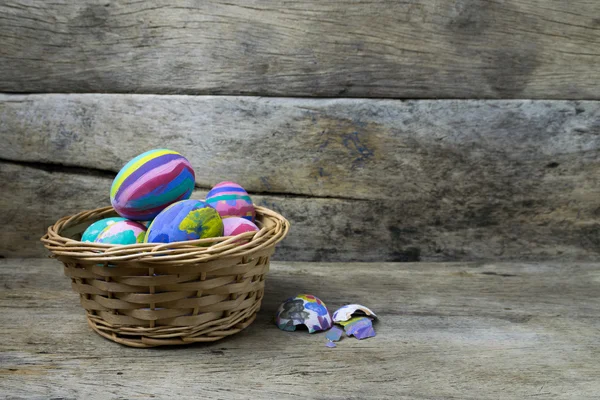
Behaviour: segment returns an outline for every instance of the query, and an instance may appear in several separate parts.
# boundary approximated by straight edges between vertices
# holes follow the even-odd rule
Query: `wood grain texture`
[[[537,0],[479,0],[394,1],[390,0],[329,2],[305,0],[290,3],[271,0],[192,1],[123,1],[68,0],[59,2],[8,0],[0,4],[0,92],[112,92],[267,95],[275,96],[380,97],[405,98],[517,98],[600,99],[600,79],[600,3],[594,0],[553,1]]]
[[[381,205],[373,205],[369,202],[332,199],[316,199],[300,197],[252,195],[254,202],[282,213],[294,225],[289,235],[277,248],[275,259],[300,260],[378,260],[419,261],[420,249],[411,245],[415,238],[399,238],[397,234],[391,234],[385,225],[394,221],[384,216],[385,208]],[[0,198],[0,226],[4,227],[0,232],[0,257],[41,257],[49,254],[39,241],[49,225],[54,224],[60,217],[110,204],[108,194],[113,177],[77,172],[69,169],[49,167],[45,165],[32,167],[0,162],[0,191],[4,194]],[[207,190],[197,190],[192,198],[204,198]]]
[[[11,229],[3,231],[1,256],[31,256],[45,254],[37,241],[46,226],[63,215],[108,204],[109,182],[126,161],[143,151],[156,147],[170,147],[185,153],[195,167],[200,194],[221,179],[242,182],[258,203],[279,211],[293,222],[292,232],[277,252],[279,259],[343,261],[398,261],[493,259],[599,259],[600,224],[597,199],[600,191],[600,103],[585,101],[428,101],[276,99],[135,95],[1,95],[0,100],[0,158],[9,163],[0,164],[3,209],[13,211],[0,216]]]
[[[278,245],[274,258],[281,260],[345,261],[393,261],[470,260],[552,259],[571,260],[575,259],[596,260],[600,259],[598,246],[600,226],[596,218],[594,197],[585,201],[573,200],[562,207],[538,209],[540,203],[511,209],[492,210],[492,205],[482,204],[489,211],[483,214],[484,219],[471,208],[465,208],[462,215],[453,214],[443,215],[441,210],[435,208],[429,209],[415,203],[408,208],[402,201],[355,200],[252,194],[254,203],[276,210],[290,220],[292,228],[287,238]],[[90,174],[86,171],[53,167],[46,165],[27,166],[0,162],[0,207],[3,211],[0,216],[0,255],[6,257],[37,257],[49,254],[39,241],[47,227],[63,216],[110,204],[108,194],[113,177]],[[201,189],[194,193],[193,198],[204,198],[206,191]],[[585,198],[591,194],[582,193]],[[570,198],[565,195],[559,199]]]
[[[183,152],[195,168],[197,186],[207,188],[222,180],[240,181],[252,193],[274,193],[370,200],[402,197],[404,202],[429,202],[451,197],[481,201],[502,196],[536,196],[537,190],[546,195],[576,175],[575,186],[597,167],[600,139],[600,101],[412,101],[345,99],[330,100],[239,97],[130,95],[0,95],[0,133],[4,142],[0,149],[0,159],[16,161],[39,162],[94,169],[115,174],[129,160],[143,151],[163,146]]]
[[[599,264],[425,264],[339,264],[275,263],[267,277],[265,299],[256,322],[240,334],[216,343],[180,348],[143,350],[123,347],[95,335],[86,324],[84,314],[57,260],[16,259],[0,261],[0,308],[0,340],[0,391],[10,399],[50,399],[162,398],[293,399],[519,399],[529,398],[554,399],[593,398],[598,394],[600,367],[598,341],[600,297],[597,288],[600,277]],[[345,337],[335,349],[326,349],[324,333],[282,332],[271,321],[279,302],[300,292],[313,293],[326,302],[331,311],[348,302],[361,302],[373,308],[381,317],[376,337],[361,341]]]

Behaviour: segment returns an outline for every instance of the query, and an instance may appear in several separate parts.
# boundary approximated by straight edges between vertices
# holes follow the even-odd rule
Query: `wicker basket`
[[[147,243],[123,246],[80,242],[81,233],[94,221],[116,215],[112,207],[101,208],[62,218],[49,228],[46,235],[41,240],[57,259],[63,262],[65,274],[71,278],[73,290],[80,294],[81,304],[86,311],[89,325],[101,336],[122,344],[135,347],[151,347],[215,341],[238,332],[251,324],[255,318],[263,297],[265,276],[269,268],[269,260],[277,243],[285,237],[289,229],[289,221],[267,208],[256,206],[256,223],[261,229],[257,232],[248,232],[235,237],[223,237],[165,244]]]

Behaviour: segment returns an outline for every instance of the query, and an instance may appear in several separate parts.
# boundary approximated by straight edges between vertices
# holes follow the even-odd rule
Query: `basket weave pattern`
[[[80,294],[80,301],[87,314],[88,323],[98,334],[121,344],[137,347],[150,347],[215,341],[238,332],[253,322],[260,307],[264,292],[265,276],[269,268],[269,260],[277,243],[283,239],[289,230],[289,222],[280,215],[264,207],[256,206],[258,232],[249,232],[233,237],[212,238],[166,244],[146,243],[123,246],[81,242],[75,238],[91,223],[99,219],[116,215],[112,207],[106,207],[62,218],[49,228],[46,235],[41,240],[57,259],[63,262],[65,274],[71,278],[73,290]]]

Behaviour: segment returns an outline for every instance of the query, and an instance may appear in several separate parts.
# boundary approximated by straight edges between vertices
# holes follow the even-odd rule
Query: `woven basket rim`
[[[106,263],[111,262],[126,262],[131,265],[139,262],[141,267],[153,264],[167,265],[172,264],[186,264],[225,258],[246,256],[274,246],[288,234],[290,227],[289,221],[278,213],[263,206],[255,206],[256,212],[256,222],[260,229],[258,232],[248,232],[235,236],[227,236],[187,241],[167,243],[143,243],[128,245],[118,245],[84,242],[69,238],[65,232],[72,232],[69,236],[80,232],[91,222],[117,214],[112,206],[108,206],[90,210],[83,211],[73,215],[60,218],[55,224],[48,227],[47,232],[41,239],[45,247],[56,257],[77,261]],[[239,243],[246,239],[247,243]]]

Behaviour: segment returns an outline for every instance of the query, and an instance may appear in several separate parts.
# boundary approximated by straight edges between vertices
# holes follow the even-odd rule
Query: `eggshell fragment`
[[[364,315],[372,317],[377,319],[377,315],[373,311],[366,307],[362,305],[358,304],[350,304],[342,307],[335,311],[333,315],[333,321],[336,322],[348,321],[350,319],[354,316]]]

